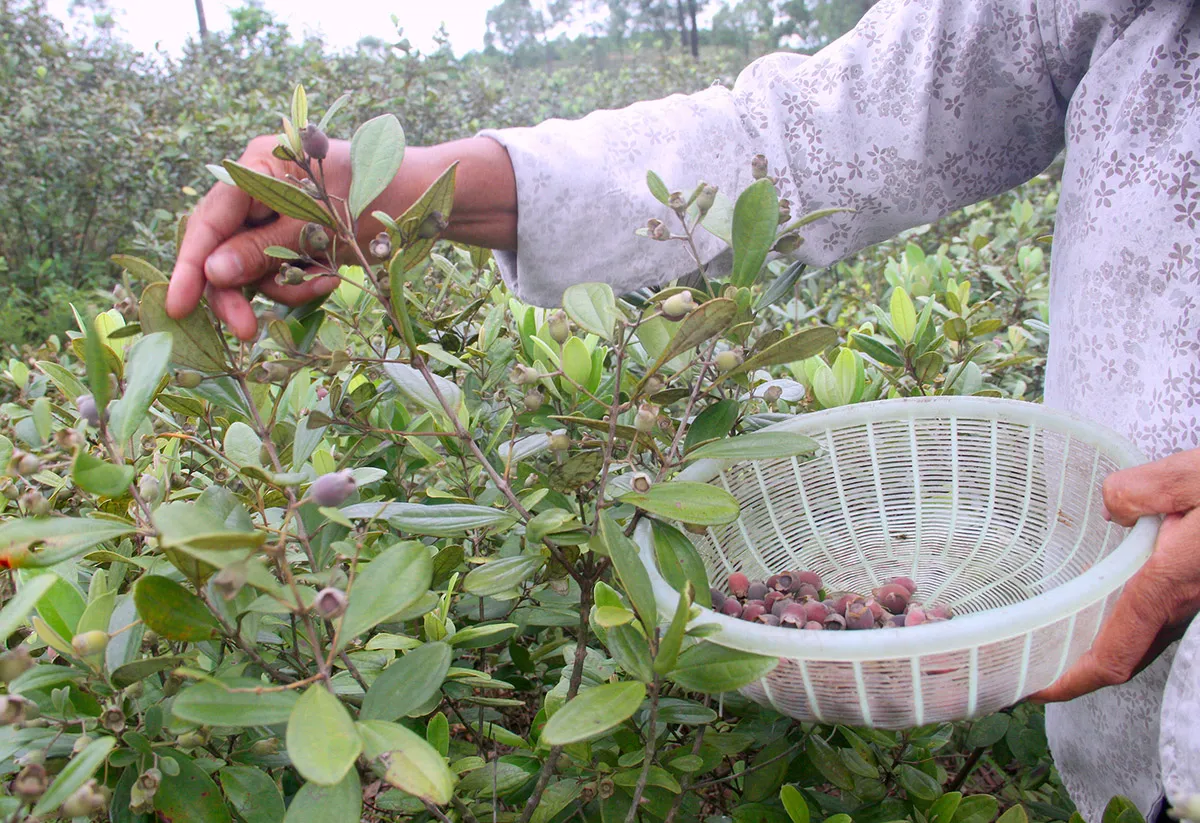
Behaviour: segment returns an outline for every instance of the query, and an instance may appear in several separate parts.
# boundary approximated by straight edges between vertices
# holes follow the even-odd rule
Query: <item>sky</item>
[[[399,18],[404,34],[417,47],[426,52],[434,48],[433,36],[440,24],[445,23],[454,52],[458,55],[482,48],[487,10],[499,0],[338,0],[263,0],[264,7],[289,26],[295,36],[310,32],[320,34],[336,49],[351,47],[362,37],[372,35],[387,41],[394,40],[393,13]],[[160,48],[177,55],[186,39],[195,35],[197,28],[194,0],[110,0],[122,38],[146,52]],[[240,0],[204,0],[207,23],[210,30],[229,30],[229,9],[244,5]],[[69,25],[69,0],[50,0],[49,7]]]

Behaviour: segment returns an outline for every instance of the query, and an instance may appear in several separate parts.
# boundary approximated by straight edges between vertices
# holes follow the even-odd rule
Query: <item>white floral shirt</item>
[[[1200,444],[1200,4],[1166,0],[883,0],[848,34],[814,56],[774,54],[749,65],[732,89],[721,87],[529,128],[483,132],[506,145],[518,178],[518,252],[499,256],[506,279],[523,300],[551,306],[572,283],[603,280],[624,291],[671,280],[689,268],[675,245],[636,239],[631,232],[649,218],[670,216],[646,189],[645,171],[653,168],[671,188],[688,189],[701,179],[734,193],[750,183],[749,157],[765,153],[794,214],[840,205],[856,210],[811,224],[797,256],[813,266],[827,265],[872,243],[1008,189],[1042,171],[1065,146],[1066,157],[1051,263],[1051,341],[1044,402],[1085,415],[1130,437],[1150,460]],[[1063,780],[1086,819],[1097,822],[1112,794],[1127,794],[1149,816],[1155,814],[1165,789],[1177,803],[1200,789],[1200,620],[1186,638],[1133,681],[1047,710],[1047,733]],[[701,254],[715,255],[718,243],[701,239]]]

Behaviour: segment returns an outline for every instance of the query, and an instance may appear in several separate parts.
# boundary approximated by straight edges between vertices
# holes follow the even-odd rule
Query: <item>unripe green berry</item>
[[[356,484],[349,469],[325,474],[317,478],[310,488],[310,496],[315,503],[320,506],[331,507],[340,505],[353,494],[356,489]]]
[[[29,476],[37,472],[40,468],[40,462],[36,456],[25,452],[14,452],[10,462],[10,471],[21,476]]]
[[[733,350],[725,350],[720,352],[716,355],[714,363],[718,371],[723,373],[733,369],[742,364],[743,359],[739,353]]]
[[[690,291],[685,290],[669,296],[662,304],[662,313],[665,318],[672,321],[679,321],[696,308],[696,304]]]
[[[426,216],[418,228],[417,234],[420,239],[432,239],[445,231],[449,224],[441,212],[435,210]]]
[[[203,379],[203,375],[197,371],[185,369],[181,369],[176,372],[174,376],[174,381],[177,386],[187,389],[193,389],[199,386]]]
[[[157,478],[150,474],[145,474],[140,479],[138,485],[139,494],[146,502],[157,502],[161,493],[161,486]]]
[[[284,263],[276,280],[282,285],[296,286],[305,283],[305,271],[297,266]]]
[[[34,666],[34,662],[27,648],[23,645],[0,655],[0,682],[8,683],[15,679],[26,671]]]
[[[695,202],[701,216],[705,215],[715,203],[715,197],[718,191],[716,186],[705,184],[697,197]]]
[[[768,171],[768,161],[765,155],[761,154],[756,154],[751,161],[751,169],[752,177],[757,180],[767,177]]]
[[[801,246],[803,242],[803,240],[798,233],[792,232],[780,237],[773,246],[774,251],[781,254],[788,254]]]
[[[781,224],[785,223],[791,220],[791,205],[789,199],[779,199],[779,212],[778,223]]]
[[[62,816],[70,818],[77,817],[89,817],[104,809],[106,805],[106,797],[101,791],[95,779],[91,779],[70,795],[61,807],[60,812]]]
[[[675,192],[670,193],[667,204],[669,208],[678,213],[686,212],[687,204],[681,192]]]
[[[302,248],[317,252],[322,252],[329,248],[330,242],[329,235],[324,227],[316,223],[311,222],[306,224],[301,231],[300,239]]]
[[[118,734],[125,729],[126,723],[126,718],[124,712],[120,709],[115,707],[105,710],[102,714],[100,720],[101,726],[108,730]]]
[[[74,636],[71,641],[72,647],[78,656],[85,659],[103,654],[109,642],[109,637],[106,632],[99,630],[92,630]]]
[[[561,431],[556,431],[549,436],[549,449],[556,452],[565,452],[571,447],[571,440],[565,432]]]
[[[652,481],[649,475],[643,472],[635,472],[631,477],[631,486],[634,491],[640,493],[645,493],[649,491],[652,484]]]
[[[517,363],[510,372],[510,378],[515,385],[521,386],[535,384],[542,378],[538,371],[523,364]]]
[[[28,716],[30,701],[21,695],[0,695],[0,726],[5,726],[23,722]]]
[[[43,517],[50,513],[50,503],[41,492],[35,489],[29,489],[21,495],[19,502],[23,509],[29,514],[36,517]]]
[[[662,221],[656,218],[651,218],[647,223],[646,227],[648,236],[653,240],[662,241],[667,241],[671,239],[671,232]]]
[[[639,408],[635,416],[634,427],[638,432],[645,433],[649,433],[653,432],[657,424],[660,407],[650,403],[642,403]]]
[[[11,786],[12,794],[24,803],[32,803],[43,795],[50,783],[45,768],[41,764],[31,763],[23,768],[13,780]]]
[[[570,337],[570,331],[569,322],[566,314],[562,309],[552,312],[547,321],[547,329],[550,336],[553,340],[561,345]]]
[[[544,394],[535,387],[525,394],[522,399],[522,403],[526,411],[532,413],[538,411],[544,403]]]
[[[207,735],[197,731],[190,731],[178,736],[175,742],[178,747],[185,750],[199,748],[205,745],[207,741]]]

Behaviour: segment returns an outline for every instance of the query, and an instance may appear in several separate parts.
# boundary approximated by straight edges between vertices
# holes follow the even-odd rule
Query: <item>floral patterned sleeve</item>
[[[672,189],[690,190],[702,179],[733,195],[750,182],[750,157],[765,153],[795,216],[830,206],[851,207],[856,213],[828,218],[811,225],[797,256],[812,265],[826,265],[853,251],[1007,189],[1045,169],[1062,146],[1065,99],[1051,68],[1060,55],[1046,42],[1054,27],[1053,13],[1039,8],[1050,0],[882,0],[854,30],[812,57],[782,53],[757,60],[742,73],[732,90],[717,85],[691,96],[677,95],[571,121],[551,120],[534,127],[481,132],[506,146],[516,172],[519,210],[518,252],[500,256],[504,276],[522,299],[541,305],[555,305],[567,285],[606,280],[620,292],[671,280],[694,268],[681,245],[634,237],[633,231],[653,216],[667,221],[669,214],[646,190],[645,172],[654,169]],[[710,257],[719,250],[713,238],[703,237],[700,253]]]

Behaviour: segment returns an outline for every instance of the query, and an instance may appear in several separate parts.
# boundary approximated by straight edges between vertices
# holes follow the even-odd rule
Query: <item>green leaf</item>
[[[145,336],[132,347],[126,358],[124,395],[111,407],[109,428],[119,442],[127,441],[135,432],[145,417],[164,377],[171,357],[172,342],[170,333],[158,332]]]
[[[893,291],[890,302],[890,315],[893,327],[901,339],[905,342],[911,342],[915,333],[917,320],[915,308],[908,293],[902,287],[895,287]]]
[[[360,563],[352,586],[349,592],[349,602],[338,631],[338,649],[344,648],[351,640],[413,604],[429,590],[432,578],[432,561],[427,547],[417,541],[403,541],[385,550],[368,564]]]
[[[786,298],[791,298],[795,284],[799,281],[806,268],[806,264],[798,261],[793,263],[781,274],[772,281],[769,287],[757,301],[754,308],[756,312],[782,301]]]
[[[765,460],[812,454],[819,448],[819,444],[813,439],[799,433],[787,432],[759,431],[705,444],[687,455],[688,460],[707,459]]]
[[[693,591],[691,587],[687,586],[683,595],[679,598],[675,613],[666,632],[662,635],[654,661],[653,667],[655,672],[660,675],[665,675],[673,669],[677,661],[686,630],[693,596]]]
[[[23,582],[14,596],[8,599],[0,611],[0,646],[15,631],[22,626],[35,607],[38,601],[58,579],[54,574],[42,574],[34,577]]]
[[[155,283],[167,283],[169,279],[164,273],[148,262],[135,256],[123,254],[115,254],[109,257],[112,262],[129,273],[136,279],[146,284]]]
[[[582,785],[579,781],[572,779],[564,779],[549,784],[543,793],[538,805],[530,819],[530,823],[549,823],[577,798],[582,793]]]
[[[464,579],[463,584],[465,591],[478,596],[492,596],[514,590],[545,565],[545,558],[538,554],[516,556],[488,562],[471,570]]]
[[[166,296],[168,287],[166,283],[153,283],[143,290],[139,310],[139,318],[144,333],[148,335],[159,332],[170,332],[172,340],[171,360],[175,365],[209,374],[226,372],[224,343],[203,307],[199,308],[178,322],[167,315],[165,307]]]
[[[806,744],[806,753],[810,761],[825,778],[829,782],[843,791],[852,791],[855,785],[853,776],[845,766],[835,749],[818,735],[814,734],[809,737]]]
[[[1136,805],[1126,797],[1118,795],[1112,798],[1107,805],[1104,811],[1101,823],[1136,823],[1144,819]],[[956,820],[955,823],[964,823]]]
[[[68,642],[78,630],[78,622],[86,610],[86,603],[80,591],[54,572],[25,571],[20,574],[22,579],[28,579],[36,575],[49,577],[55,582],[38,601],[37,606],[38,617],[52,630]]]
[[[44,816],[57,809],[76,790],[89,780],[105,760],[117,742],[115,738],[107,736],[94,738],[78,755],[71,758],[33,808],[33,815]]]
[[[945,793],[930,806],[927,815],[929,823],[951,823],[962,799],[962,793],[957,791]]]
[[[748,186],[738,197],[734,208],[732,228],[733,263],[730,281],[735,286],[748,286],[755,281],[774,242],[779,221],[779,208],[778,195],[773,183],[767,179],[760,179]]]
[[[159,533],[160,544],[167,547],[190,547],[207,550],[227,550],[257,547],[265,542],[268,535],[266,531],[254,529],[244,509],[238,503],[236,511],[215,511],[199,502],[191,503],[177,501],[159,506],[152,514],[152,520]]]
[[[711,484],[688,481],[671,481],[653,485],[644,493],[632,492],[621,495],[620,500],[653,514],[688,523],[702,525],[718,525],[732,522],[737,519],[740,507],[736,499],[727,491]]]
[[[164,776],[154,799],[154,807],[158,815],[157,819],[174,823],[230,823],[231,817],[218,788],[209,775],[189,758],[178,752],[167,749],[156,749]],[[162,761],[168,760],[174,761],[176,771],[173,775]]]
[[[416,235],[416,231],[426,219],[436,212],[440,213],[445,220],[449,220],[452,212],[458,161],[454,161],[396,222],[409,233],[401,240],[408,244],[400,258],[400,273],[408,272],[427,259],[437,237],[423,238]],[[403,291],[392,288],[393,306],[402,306]]]
[[[384,114],[362,124],[352,137],[350,150],[351,168],[351,184],[347,202],[352,216],[356,221],[362,213],[387,187],[394,179],[400,168],[405,150],[405,134],[399,121],[394,114]]]
[[[601,513],[598,535],[607,549],[614,568],[625,593],[630,599],[648,633],[654,631],[658,623],[658,609],[650,578],[638,555],[638,548],[631,539],[626,536],[607,513]]]
[[[513,623],[493,623],[471,626],[458,630],[455,634],[448,638],[448,642],[456,649],[479,649],[497,645],[505,642],[513,636],[520,627]]]
[[[79,488],[92,494],[116,498],[127,495],[135,472],[134,467],[130,465],[116,465],[95,457],[85,450],[80,450],[72,463],[72,479]]]
[[[286,722],[289,718],[298,698],[294,691],[265,691],[259,694],[245,691],[230,691],[230,688],[252,688],[266,685],[258,681],[244,679],[229,683],[229,689],[213,681],[200,682],[181,690],[171,705],[171,711],[178,718],[204,726],[263,726]]]
[[[655,519],[652,523],[656,561],[660,572],[669,585],[677,591],[682,593],[687,582],[691,582],[695,593],[695,603],[706,608],[711,608],[711,596],[709,583],[703,560],[688,537],[675,527]]]
[[[787,784],[780,789],[780,799],[792,823],[810,823],[810,813],[807,805],[802,795],[794,786]]]
[[[792,744],[787,738],[779,738],[768,744],[755,754],[747,765],[743,783],[742,798],[747,801],[756,802],[766,801],[778,792],[783,783],[789,768],[789,759],[785,756]]]
[[[632,676],[645,683],[652,683],[655,677],[649,646],[643,634],[631,625],[614,626],[607,631],[607,645],[614,660]]]
[[[737,400],[730,398],[713,403],[699,413],[689,425],[684,442],[684,453],[707,441],[727,437],[737,419],[740,411],[740,405]]]
[[[347,710],[340,701],[321,684],[317,683],[309,687],[295,704],[287,724],[286,741],[287,752],[298,772],[308,781],[327,786],[338,784],[353,766],[356,759],[363,750],[363,743]]]
[[[1011,807],[1000,816],[996,823],[1029,823],[1028,815],[1025,809],[1022,805],[1018,804]]]
[[[97,410],[103,414],[110,398],[110,391],[109,375],[111,370],[105,346],[100,332],[96,326],[96,317],[85,324],[85,339],[84,343],[86,376]]]
[[[159,672],[177,668],[187,662],[187,657],[170,655],[139,659],[117,667],[111,674],[112,684],[118,688],[124,688],[141,681]]]
[[[691,350],[729,328],[737,317],[738,310],[735,302],[727,298],[718,298],[704,302],[681,320],[674,334],[653,365],[648,369],[642,382],[660,369],[668,362],[683,353]]]
[[[177,582],[159,575],[147,575],[139,579],[134,589],[134,599],[138,613],[148,628],[171,640],[194,642],[213,638],[217,633],[216,621],[200,599]]]
[[[609,606],[601,606],[596,608],[595,614],[596,622],[603,628],[613,628],[619,626],[625,625],[633,621],[636,617],[635,613],[623,607]]]
[[[708,694],[732,691],[757,681],[775,669],[779,662],[778,658],[749,653],[703,641],[683,651],[669,678],[687,689]]]
[[[38,368],[42,370],[65,396],[73,402],[80,396],[89,392],[82,382],[70,371],[56,363],[49,361],[37,361]],[[8,459],[4,454],[4,450],[0,449],[0,455],[3,459],[3,463],[7,465]]]
[[[137,531],[135,526],[108,520],[85,518],[56,517],[14,519],[0,526],[0,561],[10,568],[34,568],[51,566],[83,554],[99,543]]]
[[[473,529],[494,527],[505,528],[516,522],[516,515],[501,509],[468,504],[426,505],[414,503],[382,502],[356,504],[339,509],[342,516],[351,519],[382,519],[398,530],[414,534],[438,536],[458,536]]]
[[[875,338],[867,335],[855,332],[849,335],[850,341],[854,347],[881,364],[895,368],[902,368],[905,364],[903,357]]]
[[[910,765],[900,765],[896,772],[897,781],[911,799],[928,803],[934,801],[941,793],[941,786],[935,779]]]
[[[395,721],[426,704],[438,693],[449,669],[453,655],[451,647],[442,641],[425,644],[406,654],[383,670],[371,684],[365,696],[359,716],[360,721],[373,720]]]
[[[972,795],[963,798],[953,818],[953,823],[988,823],[996,816],[998,809],[998,801],[990,795]],[[1142,815],[1138,814],[1137,821],[1143,820]]]
[[[648,170],[646,174],[646,180],[649,191],[658,201],[664,205],[668,204],[670,194],[665,184],[659,176],[655,172]]]
[[[285,810],[283,799],[275,782],[271,777],[261,770],[251,766],[229,765],[219,770],[221,786],[231,807],[245,823],[278,823],[284,818]]]
[[[972,749],[990,746],[1003,739],[1009,729],[1009,715],[1002,713],[997,713],[977,720],[972,724],[968,733],[966,743],[967,747]]]
[[[362,791],[360,779],[356,770],[350,769],[339,783],[332,786],[323,786],[310,782],[303,785],[292,800],[283,823],[336,823],[341,820],[349,823],[360,820],[362,813]]]
[[[619,316],[612,287],[605,283],[584,283],[570,286],[564,291],[562,298],[562,308],[580,328],[598,335],[606,340],[612,340],[614,324]]]
[[[377,768],[387,783],[429,802],[443,805],[449,803],[453,794],[455,777],[447,767],[443,758],[426,740],[403,726],[378,720],[370,720],[357,724],[364,746],[364,754],[370,761],[377,761]]]
[[[282,215],[305,221],[315,222],[330,228],[335,228],[335,224],[328,212],[315,200],[300,188],[290,183],[252,170],[234,161],[225,160],[222,164],[236,186],[256,200]]]
[[[749,357],[740,365],[726,374],[730,376],[746,373],[776,365],[804,360],[820,353],[830,346],[836,344],[838,337],[837,331],[832,328],[823,326],[805,329],[768,346]]]
[[[631,681],[605,684],[580,691],[574,699],[564,704],[547,722],[540,738],[550,745],[562,746],[595,738],[618,726],[633,715],[641,705],[647,693],[644,683]]]

